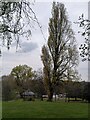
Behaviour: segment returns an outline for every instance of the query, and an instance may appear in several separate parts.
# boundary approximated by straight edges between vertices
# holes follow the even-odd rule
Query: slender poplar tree
[[[42,51],[42,55],[41,57],[43,62],[44,68],[44,82],[46,83],[46,87],[48,95],[48,100],[51,101],[52,101],[53,95],[55,92],[55,87],[58,85],[59,81],[63,79],[63,80],[68,78],[69,80],[71,76],[72,76],[70,71],[73,71],[77,65],[78,63],[78,53],[76,45],[76,41],[75,38],[74,33],[71,27],[71,23],[69,22],[67,13],[64,4],[57,2],[53,2],[52,11],[52,16],[49,20],[49,34],[48,41],[46,46],[43,46]],[[48,86],[48,90],[47,88]]]

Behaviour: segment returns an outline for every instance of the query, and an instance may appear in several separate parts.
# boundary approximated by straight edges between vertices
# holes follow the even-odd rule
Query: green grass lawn
[[[67,103],[69,102],[54,102],[38,101],[13,101],[9,102],[3,102],[3,110],[2,112],[3,118],[88,118],[88,103],[71,102]]]
[[[0,101],[0,120],[2,117],[2,101]]]

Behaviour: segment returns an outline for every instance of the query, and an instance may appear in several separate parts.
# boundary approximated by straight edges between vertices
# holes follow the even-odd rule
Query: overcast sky
[[[13,44],[11,49],[8,51],[4,47],[3,51],[3,55],[0,59],[1,60],[0,64],[2,65],[2,71],[1,75],[7,75],[11,72],[12,68],[16,66],[22,64],[20,65],[26,64],[33,68],[34,70],[38,70],[38,69],[43,67],[40,56],[41,54],[41,49],[44,43],[45,45],[48,38],[48,27],[49,19],[51,16],[52,0],[46,0],[43,2],[36,2],[33,8],[36,14],[40,24],[42,25],[42,29],[44,34],[45,39],[44,39],[38,26],[36,24],[33,30],[32,28],[32,35],[29,41],[27,41],[22,38],[21,43],[21,49],[17,52],[16,53],[15,44]],[[79,47],[80,43],[85,39],[78,34],[78,29],[79,29],[77,25],[73,23],[73,22],[77,21],[79,16],[80,16],[83,12],[86,18],[88,17],[88,1],[86,0],[82,0],[81,2],[78,0],[72,0],[72,2],[67,0],[67,2],[64,0],[62,0],[65,5],[66,8],[68,13],[68,17],[69,19],[72,23],[72,27],[75,33],[76,38],[78,45],[77,47]],[[78,67],[79,73],[80,75],[81,73],[82,80],[88,80],[88,70],[87,66],[88,66],[87,62],[81,62],[81,59]],[[48,1],[50,2],[45,2]],[[60,1],[61,3],[61,0]]]

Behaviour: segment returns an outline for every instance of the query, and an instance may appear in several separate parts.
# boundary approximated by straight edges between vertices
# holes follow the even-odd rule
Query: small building
[[[35,93],[31,91],[28,90],[24,92],[23,93],[22,95],[24,100],[33,101],[35,100]]]
[[[57,96],[60,98],[66,98],[66,93],[62,93]]]

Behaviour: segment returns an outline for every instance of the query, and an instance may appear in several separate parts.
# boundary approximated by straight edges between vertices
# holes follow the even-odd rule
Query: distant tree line
[[[29,72],[29,71],[26,72],[27,76],[28,77],[24,77],[22,76],[24,73],[25,76],[25,69],[22,70],[22,72],[23,74],[21,75],[20,69],[15,70],[17,69],[16,68],[26,67],[26,65],[19,65],[12,69],[11,74],[7,76],[2,76],[2,100],[4,101],[8,101],[18,99],[18,95],[20,96],[19,99],[23,99],[22,93],[26,91],[27,90],[29,90],[35,93],[36,98],[39,99],[43,100],[42,95],[46,95],[48,94],[46,88],[45,89],[45,84],[43,78],[43,74],[41,70]],[[74,98],[76,101],[78,97],[79,98],[86,101],[90,102],[90,84],[89,82],[81,81],[83,82],[75,81],[67,80],[63,80],[58,83],[58,86],[56,86],[55,91],[57,95],[66,93],[66,97],[68,98],[68,102],[70,98]],[[21,78],[22,79],[17,79],[14,73],[14,72],[19,74],[16,76],[20,76]],[[27,65],[27,67],[31,69],[31,67],[28,67]],[[1,85],[1,81],[0,83]]]
[[[79,82],[73,81],[75,82],[69,81],[68,81],[66,85],[65,83],[65,87],[67,88],[65,88],[67,93],[66,97],[68,98],[68,101],[70,101],[70,98],[75,98],[75,102],[77,99],[77,98],[81,98],[83,100],[90,102],[90,87],[89,89],[90,85],[90,82],[84,82],[86,81]]]

